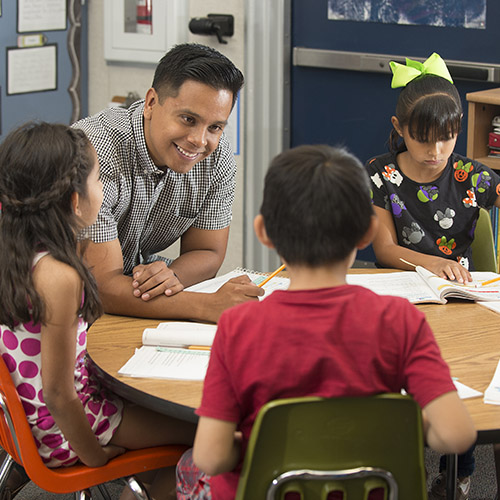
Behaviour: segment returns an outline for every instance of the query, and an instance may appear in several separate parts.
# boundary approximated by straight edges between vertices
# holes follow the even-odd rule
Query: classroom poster
[[[399,24],[422,25],[445,27],[458,27],[463,28],[486,29],[486,0],[328,0],[328,20],[343,20]]]

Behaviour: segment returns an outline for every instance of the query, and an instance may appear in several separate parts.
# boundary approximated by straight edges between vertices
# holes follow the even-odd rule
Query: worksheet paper
[[[177,348],[172,348],[148,346],[143,346],[136,350],[135,353],[118,372],[119,374],[132,377],[146,378],[176,379],[181,380],[196,380],[200,381],[204,379],[209,361],[210,351],[192,350]]]
[[[258,285],[267,278],[266,274],[241,268],[237,268],[225,274],[202,282],[185,289],[185,291],[208,293],[216,292],[220,287],[232,278],[245,274],[248,275],[251,281]],[[266,294],[258,299],[262,299],[266,297],[276,290],[286,290],[289,286],[290,281],[289,278],[275,276],[263,286],[265,293]]]
[[[482,306],[491,310],[492,311],[500,314],[500,301],[493,301],[489,302],[478,302],[478,304]]]
[[[482,392],[476,390],[463,384],[462,383],[455,380],[454,384],[457,390],[458,395],[460,399],[465,399],[477,397],[482,395]]]
[[[500,405],[500,361],[499,361],[493,377],[489,385],[484,394],[484,402],[490,404]]]

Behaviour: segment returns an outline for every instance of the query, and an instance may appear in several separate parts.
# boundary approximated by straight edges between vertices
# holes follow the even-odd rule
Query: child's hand
[[[172,270],[168,268],[165,262],[161,261],[157,261],[146,265],[142,264],[133,268],[133,280],[132,285],[134,289],[133,294],[142,300],[147,301],[159,295],[163,295],[171,296],[183,290],[184,287]]]
[[[431,265],[427,269],[440,277],[461,283],[472,282],[472,277],[469,271],[459,263],[452,260],[437,257],[433,259]]]

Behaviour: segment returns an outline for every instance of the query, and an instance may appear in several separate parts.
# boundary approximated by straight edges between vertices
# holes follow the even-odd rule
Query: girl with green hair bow
[[[418,264],[440,277],[464,283],[472,280],[470,270],[474,269],[471,248],[480,207],[488,209],[495,205],[500,207],[500,178],[498,174],[479,162],[467,158],[454,151],[463,116],[461,100],[446,64],[438,54],[433,53],[424,63],[408,59],[405,65],[394,62],[390,64],[393,74],[391,88],[402,88],[398,98],[395,113],[391,118],[393,128],[390,135],[388,153],[372,158],[366,165],[372,184],[372,201],[379,220],[379,229],[373,241],[373,247],[378,264],[383,267],[413,270]],[[475,470],[472,449],[458,458],[457,498],[467,500],[471,474]],[[440,474],[433,482],[429,499],[445,498],[444,460],[440,460]]]

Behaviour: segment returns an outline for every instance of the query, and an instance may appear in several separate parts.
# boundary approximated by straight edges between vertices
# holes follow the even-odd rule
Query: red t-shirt
[[[350,396],[364,396],[388,392],[400,392],[403,388],[423,407],[440,395],[455,390],[448,367],[442,358],[433,334],[423,314],[407,301],[397,297],[379,296],[360,286],[343,285],[338,287],[303,291],[276,291],[262,302],[249,302],[226,311],[220,318],[204,385],[202,403],[196,414],[221,420],[236,422],[243,435],[244,451],[258,410],[267,402],[279,398],[309,396],[333,397]],[[234,499],[238,482],[240,466],[235,471],[215,476],[210,480],[213,499]]]

